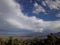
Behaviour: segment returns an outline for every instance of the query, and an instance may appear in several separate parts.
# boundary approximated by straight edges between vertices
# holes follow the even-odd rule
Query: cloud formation
[[[43,2],[43,0],[39,2],[42,4],[40,4],[37,2],[34,3],[34,6],[33,13],[38,14],[42,12],[46,14],[50,13],[50,11],[53,12],[57,11],[57,13],[58,11],[60,15],[60,0],[53,0],[55,1],[51,0],[44,0]],[[56,17],[60,17],[58,14]],[[47,10],[48,10],[48,11],[47,12]]]
[[[39,14],[40,12],[44,12],[45,13],[46,12],[43,7],[41,7],[36,1],[34,4],[34,8],[33,13]]]
[[[22,9],[20,4],[17,3],[13,0],[0,0],[0,29],[9,30],[11,30],[16,31],[12,29],[17,29],[15,28],[20,29],[25,30],[23,29],[36,32],[42,32],[46,30],[49,31],[50,30],[54,32],[59,32],[60,30],[60,21],[59,20],[53,21],[44,21],[43,19],[39,19],[34,16],[30,17],[26,16],[23,12],[22,14]],[[38,6],[38,4],[35,4],[35,6]],[[39,10],[38,12],[40,12]],[[43,9],[42,8],[42,10],[43,10]],[[3,31],[2,30],[2,32],[3,32]]]
[[[50,0],[45,0],[47,4],[50,8],[51,9],[59,9],[60,7],[60,0],[54,0],[56,1]]]

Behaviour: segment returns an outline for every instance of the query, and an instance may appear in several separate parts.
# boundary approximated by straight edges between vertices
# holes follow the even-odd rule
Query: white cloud
[[[51,21],[50,25],[48,26],[48,30],[49,29],[56,32],[60,31],[60,21]]]
[[[33,30],[30,28],[33,28],[27,25],[22,22],[20,22],[15,19],[7,19],[7,22],[13,26],[17,28],[23,29],[27,29],[30,30],[28,29]]]
[[[56,17],[60,17],[60,13],[56,15]]]
[[[50,0],[46,0],[47,5],[52,9],[59,9],[60,7],[60,0],[56,0],[54,1]]]
[[[34,8],[33,13],[39,14],[41,12],[45,12],[44,8],[37,4],[39,3],[35,2],[34,4]]]
[[[46,4],[43,0],[42,4],[45,6],[46,6]]]
[[[3,1],[0,0],[0,2],[3,2],[1,3],[0,4],[0,9],[1,9],[0,13],[3,13],[1,14],[0,15],[0,30],[1,28],[4,29],[2,28],[7,29],[9,30],[11,28],[13,31],[13,28],[23,29],[30,30],[36,32],[43,32],[43,31],[48,29],[49,32],[49,30],[57,32],[60,31],[60,24],[59,26],[60,22],[60,21],[45,21],[41,19],[37,19],[35,16],[31,17],[26,16],[22,13],[21,8],[22,10],[21,5],[19,6],[20,5],[15,2],[13,1],[15,0],[1,0]],[[34,5],[38,7],[40,5],[36,4]],[[4,6],[5,8],[3,8]],[[8,3],[7,4],[7,2],[8,2]],[[5,6],[6,6],[7,7],[5,7]],[[40,9],[40,8],[39,7],[39,9]],[[41,8],[41,10],[42,10],[42,9]],[[40,12],[40,11],[39,10],[39,12]],[[2,21],[1,22],[1,20],[2,20]],[[3,23],[2,24],[2,22],[3,22]],[[56,31],[56,29],[57,29],[57,30]]]
[[[52,0],[45,0],[45,1],[42,1],[42,5],[46,7],[48,6],[52,10],[52,9],[60,9],[60,0],[55,0],[55,1],[52,1]],[[46,10],[41,5],[36,2],[34,3],[34,9],[33,9],[33,13],[35,13],[35,14],[39,14],[40,12],[47,13]],[[46,6],[46,5],[48,5]]]

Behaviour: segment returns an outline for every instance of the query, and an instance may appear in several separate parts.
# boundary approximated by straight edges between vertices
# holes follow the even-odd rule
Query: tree
[[[55,45],[56,39],[57,41],[56,36],[53,35],[55,34],[51,33],[52,34],[48,35],[48,39],[51,43],[51,45]]]
[[[12,45],[12,37],[9,37],[9,39],[7,45]]]
[[[13,44],[14,45],[19,45],[19,43],[18,39],[14,39]]]
[[[0,38],[0,45],[2,45],[2,38]]]

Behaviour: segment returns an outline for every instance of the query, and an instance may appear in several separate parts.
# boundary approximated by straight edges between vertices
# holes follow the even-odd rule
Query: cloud
[[[50,8],[51,9],[59,9],[60,7],[60,0],[54,0],[56,1],[49,0],[45,0],[47,4]]]
[[[15,28],[20,29],[25,30],[23,29],[36,32],[42,32],[46,30],[49,31],[50,30],[55,32],[59,32],[60,30],[60,24],[59,26],[60,22],[60,21],[44,21],[43,19],[39,19],[34,16],[30,17],[26,16],[23,12],[22,14],[22,10],[21,5],[20,5],[13,0],[1,0],[3,1],[0,0],[1,4],[0,2],[0,29],[9,30],[10,30],[15,31],[17,29]],[[35,4],[35,6],[40,6],[37,4]],[[15,30],[14,30],[14,29],[15,29]]]
[[[59,20],[57,21],[51,21],[50,25],[48,26],[48,30],[49,29],[56,32],[60,31],[60,21]]]
[[[34,8],[33,13],[39,14],[41,12],[46,12],[43,7],[41,7],[36,1],[34,4]]]
[[[60,17],[60,13],[56,15],[56,17]]]
[[[56,10],[57,11],[58,10],[59,12],[60,8],[60,0],[54,0],[56,1],[51,0],[47,0],[43,1],[43,0],[40,2],[42,4],[38,4],[36,1],[34,4],[33,13],[38,14],[41,12],[45,13],[46,14],[47,13],[48,15],[47,10],[51,11],[52,10]],[[49,9],[46,9],[47,8]]]

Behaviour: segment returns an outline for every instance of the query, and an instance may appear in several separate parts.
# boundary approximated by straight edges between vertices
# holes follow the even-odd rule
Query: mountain
[[[46,30],[42,32],[36,32],[28,30],[21,30],[17,29],[11,30],[6,30],[0,29],[0,37],[1,35],[4,36],[21,36],[34,37],[45,37],[53,31],[49,30],[50,31]],[[8,33],[7,34],[7,32],[8,32]]]
[[[60,37],[60,32],[56,33],[54,35],[58,37]]]

